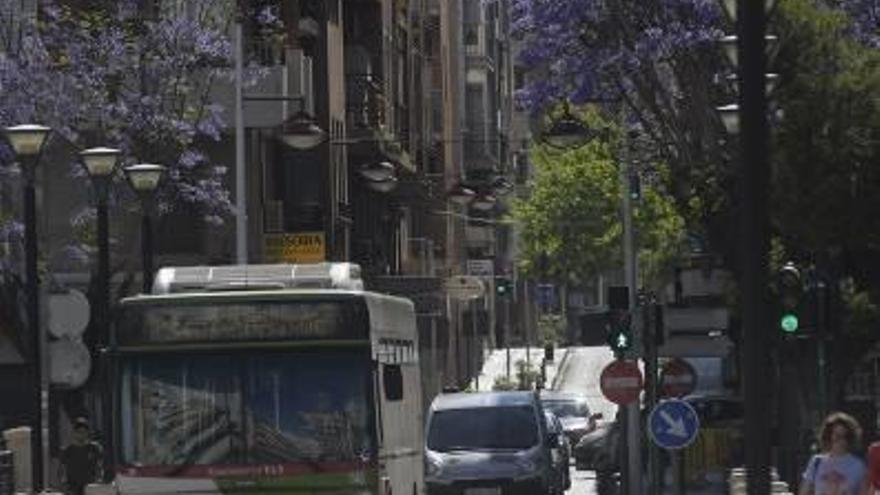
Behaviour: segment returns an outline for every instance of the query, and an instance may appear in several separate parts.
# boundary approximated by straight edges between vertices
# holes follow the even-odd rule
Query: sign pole
[[[675,491],[676,495],[685,495],[685,471],[684,452],[679,451],[672,454],[673,462],[675,485]]]
[[[627,412],[629,407],[625,405],[618,405],[617,420],[619,424],[620,434],[620,452],[619,456],[620,476],[620,489],[618,493],[626,495],[629,494],[630,479],[629,450],[629,433]]]
[[[657,328],[651,322],[651,311],[648,310],[650,306],[647,302],[641,306],[643,318],[643,341],[645,345],[645,376],[646,406],[647,410],[653,410],[657,402],[657,392],[658,352],[655,335]],[[647,452],[648,458],[648,494],[653,495],[659,495],[663,482],[660,470],[657,448],[649,443]],[[651,301],[651,306],[657,303]]]
[[[469,356],[470,360],[475,361],[473,366],[475,379],[475,389],[479,392],[480,359],[479,357],[482,352],[482,347],[480,344],[478,335],[477,314],[477,298],[472,299],[472,311],[471,315],[472,323],[472,334],[471,339],[473,342],[473,346],[476,347],[476,354]]]
[[[675,491],[676,495],[685,495],[684,482],[685,475],[684,462],[684,451],[680,451],[675,453],[675,458],[677,462],[676,470],[678,474],[675,478]]]
[[[620,454],[621,480],[621,493],[627,493],[625,488],[630,487],[631,480],[628,475],[631,469],[626,461],[630,459],[630,452],[631,448],[627,441],[626,433],[632,430],[627,413],[633,403],[637,405],[644,384],[642,374],[635,362],[619,358],[605,367],[600,376],[600,389],[605,397],[610,401],[619,405],[617,419],[620,430]]]

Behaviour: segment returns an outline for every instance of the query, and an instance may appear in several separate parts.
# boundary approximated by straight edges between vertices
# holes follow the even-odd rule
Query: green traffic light
[[[783,331],[787,333],[792,333],[797,331],[799,327],[799,322],[798,317],[794,314],[790,313],[783,315],[780,321],[780,326]]]
[[[625,349],[629,347],[629,343],[626,334],[622,333],[618,335],[616,342],[616,348],[619,349]]]

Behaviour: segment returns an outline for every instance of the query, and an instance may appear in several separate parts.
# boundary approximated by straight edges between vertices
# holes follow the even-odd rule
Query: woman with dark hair
[[[799,495],[858,495],[862,493],[866,470],[863,461],[853,454],[860,448],[861,436],[861,427],[853,417],[845,413],[835,412],[826,417],[819,432],[819,443],[821,451],[810,459],[803,474]]]

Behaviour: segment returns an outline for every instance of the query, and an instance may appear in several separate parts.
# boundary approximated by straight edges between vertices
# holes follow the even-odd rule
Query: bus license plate
[[[464,495],[501,495],[501,491],[500,487],[492,487],[490,488],[466,488],[464,491]]]

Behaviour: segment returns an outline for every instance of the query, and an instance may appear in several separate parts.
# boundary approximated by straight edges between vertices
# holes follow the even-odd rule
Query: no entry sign
[[[662,392],[665,397],[682,397],[693,392],[697,383],[697,375],[695,369],[687,361],[677,358],[668,362],[662,369],[660,379],[660,384]]]
[[[643,377],[637,365],[630,361],[618,360],[611,363],[604,368],[600,376],[600,388],[604,396],[610,401],[620,405],[625,405],[638,399],[643,385]]]

